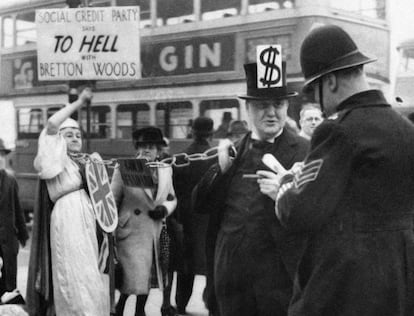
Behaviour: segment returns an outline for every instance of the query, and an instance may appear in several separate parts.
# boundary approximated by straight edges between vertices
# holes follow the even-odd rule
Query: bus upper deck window
[[[193,110],[192,103],[188,101],[183,101],[179,102],[174,102],[158,103],[156,106],[156,125],[163,130],[164,134],[167,138],[185,138],[189,135],[191,126],[190,123],[193,117]]]
[[[18,135],[19,139],[30,138],[37,138],[44,126],[43,122],[42,111],[40,108],[22,108],[18,109],[17,113],[18,131]]]
[[[6,48],[10,48],[13,47],[13,41],[14,27],[13,18],[9,16],[7,16],[2,18],[2,38],[2,47]]]
[[[149,125],[150,117],[149,104],[122,104],[117,107],[116,120],[116,137],[124,139],[132,139],[132,131]]]
[[[111,134],[111,112],[109,106],[92,106],[90,112],[90,133],[89,138],[110,138]],[[81,124],[83,131],[87,132],[87,112],[86,108],[82,108],[80,114],[81,112]]]
[[[34,10],[30,12],[23,13],[16,15],[16,42],[17,46],[25,45],[32,43],[36,43],[36,36],[35,14]]]

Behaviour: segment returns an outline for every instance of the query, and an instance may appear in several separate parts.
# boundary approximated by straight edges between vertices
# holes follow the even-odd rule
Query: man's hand
[[[223,174],[228,171],[229,168],[231,167],[233,158],[230,157],[230,149],[235,145],[228,139],[225,139],[221,140],[218,146],[218,161],[221,171]]]
[[[284,175],[279,175],[273,172],[262,170],[260,170],[255,173],[260,177],[257,181],[259,185],[260,189],[261,192],[269,197],[275,201],[280,187],[280,181],[283,176]]]

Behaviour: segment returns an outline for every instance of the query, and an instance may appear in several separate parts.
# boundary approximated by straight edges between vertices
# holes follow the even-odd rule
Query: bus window
[[[193,0],[173,0],[175,1],[167,0],[159,0],[157,4],[157,17],[161,18],[166,22],[163,24],[170,25],[191,22],[195,20],[194,13],[193,4]]]
[[[22,108],[17,110],[18,130],[18,139],[31,138],[37,138],[44,126],[43,121],[42,114],[42,110],[38,108]]]
[[[110,138],[111,132],[111,114],[109,106],[91,106],[90,121],[90,138]],[[88,131],[87,130],[87,113],[86,108],[82,108],[80,114],[81,112],[81,125],[84,132]]]
[[[288,9],[293,8],[295,4],[295,0],[251,0],[249,3],[249,7],[248,9],[249,13],[257,13],[281,9]]]
[[[9,16],[7,16],[2,18],[2,47],[7,48],[11,48],[13,45],[13,41],[14,27],[13,18]]]
[[[210,117],[214,122],[214,138],[226,138],[229,125],[232,120],[236,120],[240,118],[240,112],[239,101],[236,99],[225,99],[221,100],[205,100],[200,103],[200,115],[203,116]]]
[[[171,138],[186,138],[190,131],[189,128],[189,123],[193,117],[193,112],[192,103],[188,101],[184,101],[180,102],[174,102],[158,103],[156,106],[156,126],[162,129],[166,137]]]
[[[386,19],[386,5],[385,0],[350,0],[346,1],[340,0],[331,0],[330,4],[332,8],[338,9],[366,16],[373,18],[382,19]]]
[[[16,15],[16,42],[17,46],[19,46],[31,43],[36,43],[36,39],[37,35],[36,36],[35,15],[35,11],[23,13]]]
[[[210,0],[201,2],[201,6],[202,20],[206,20],[219,19],[224,17],[228,17],[237,15],[240,11],[241,7],[241,0],[225,0],[227,1],[219,0]]]
[[[116,137],[124,139],[131,139],[132,131],[149,125],[150,117],[149,104],[122,104],[117,107],[116,120]]]
[[[48,119],[59,110],[62,108],[60,107],[50,107],[52,108],[48,108],[47,111],[47,117]]]

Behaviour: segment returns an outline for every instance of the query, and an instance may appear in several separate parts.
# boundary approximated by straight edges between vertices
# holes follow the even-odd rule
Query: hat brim
[[[164,140],[162,140],[157,141],[135,141],[135,145],[137,146],[142,145],[154,144],[157,145],[167,146],[167,144]]]
[[[260,96],[244,95],[238,96],[238,98],[246,100],[277,100],[286,99],[294,97],[298,95],[298,92],[292,91],[294,92],[288,92],[287,94],[276,96]]]
[[[377,60],[376,58],[366,56],[358,51],[353,54],[348,56],[333,64],[322,72],[318,73],[311,77],[306,79],[304,85],[303,89],[301,90],[306,93],[311,92],[310,85],[323,76],[329,73],[344,69],[350,68],[369,63],[373,62]]]
[[[212,135],[213,133],[213,131],[202,131],[194,130],[194,129],[192,130],[193,134],[198,135],[203,137],[207,137]]]

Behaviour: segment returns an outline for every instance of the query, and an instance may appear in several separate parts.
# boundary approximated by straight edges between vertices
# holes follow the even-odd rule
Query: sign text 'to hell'
[[[104,8],[54,9],[44,9],[36,11],[36,23],[38,38],[38,80],[74,80],[85,79],[90,80],[139,79],[141,75],[140,63],[139,7],[109,7]]]

